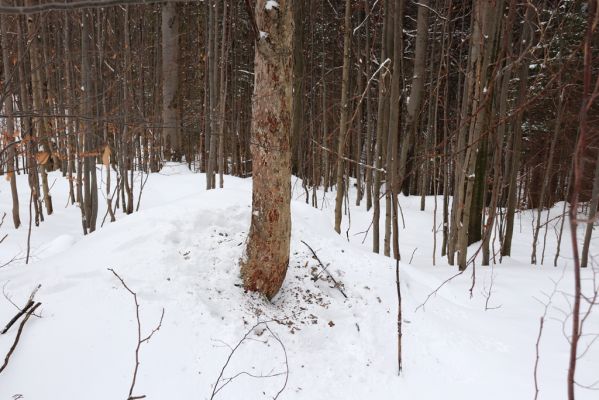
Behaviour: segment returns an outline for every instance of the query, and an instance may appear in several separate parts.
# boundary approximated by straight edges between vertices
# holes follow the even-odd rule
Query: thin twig
[[[108,268],[118,279],[126,290],[133,296],[135,304],[136,310],[137,334],[137,345],[135,351],[135,365],[131,384],[127,400],[132,400],[145,398],[145,395],[134,396],[133,393],[139,368],[140,362],[139,352],[142,344],[148,342],[155,333],[161,328],[165,311],[163,307],[159,322],[156,326],[146,337],[142,338],[141,333],[141,323],[139,309],[139,305],[136,292],[132,291],[122,278],[111,268]]]
[[[319,258],[318,256],[311,246],[306,243],[305,241],[301,240],[301,241],[305,246],[309,248],[313,255],[320,265],[323,271],[326,272],[333,282],[335,287],[340,291],[343,296],[347,299],[348,297],[343,290],[341,286],[327,269]]]
[[[285,380],[283,386],[277,393],[273,399],[277,399],[286,387],[288,381],[289,369],[288,358],[285,346],[281,340],[271,329],[268,325],[269,322],[273,322],[275,320],[271,320],[267,321],[262,321],[257,323],[251,327],[231,350],[224,364],[221,369],[213,388],[210,398],[210,400],[213,400],[219,392],[236,378],[240,376],[245,375],[255,378],[268,378],[285,375]],[[268,330],[271,335],[280,345],[284,353],[286,369],[285,372],[271,373],[272,374],[260,375],[253,374],[246,372],[241,372],[229,378],[223,378],[224,372],[238,348],[247,340],[250,340],[249,336],[259,325],[264,325],[266,330]],[[219,386],[222,381],[223,383]]]
[[[434,295],[446,284],[455,278],[459,276],[465,272],[466,270],[464,269],[444,281],[433,291],[426,297],[425,301],[416,308],[415,311],[416,313],[420,308],[424,309],[424,307],[430,298]]]

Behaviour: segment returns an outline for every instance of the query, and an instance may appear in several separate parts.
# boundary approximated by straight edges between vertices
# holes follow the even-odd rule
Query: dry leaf
[[[107,144],[104,149],[102,157],[102,161],[105,166],[109,166],[110,160],[111,151],[109,146]]]
[[[36,153],[36,157],[38,164],[45,165],[48,161],[50,156],[48,152],[43,151]]]

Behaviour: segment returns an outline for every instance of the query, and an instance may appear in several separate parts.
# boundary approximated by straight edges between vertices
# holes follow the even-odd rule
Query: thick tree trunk
[[[294,23],[291,0],[279,0],[278,7],[266,8],[267,0],[258,0],[255,9],[256,22],[260,35],[256,40],[254,68],[255,80],[252,104],[252,136],[251,147],[253,163],[253,188],[251,225],[245,255],[241,263],[241,273],[245,289],[259,292],[271,299],[277,294],[283,282],[288,267],[291,229],[290,203],[291,195],[291,151],[290,147],[293,73],[292,50]]]

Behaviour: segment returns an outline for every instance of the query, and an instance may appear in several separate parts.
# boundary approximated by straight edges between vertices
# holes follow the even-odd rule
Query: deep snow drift
[[[404,372],[397,376],[397,304],[394,261],[370,252],[370,213],[351,204],[341,237],[332,230],[334,194],[318,192],[319,210],[306,205],[300,182],[293,177],[294,194],[291,262],[283,288],[272,304],[242,290],[237,268],[249,226],[251,207],[251,181],[226,176],[225,189],[205,191],[204,175],[191,173],[184,167],[172,165],[149,177],[141,201],[140,212],[125,217],[119,210],[116,221],[83,238],[78,207],[67,205],[67,181],[57,173],[50,174],[55,213],[32,231],[32,260],[24,266],[28,218],[28,192],[24,176],[18,176],[23,227],[16,231],[11,225],[9,184],[0,182],[0,214],[8,213],[0,235],[9,234],[0,247],[0,266],[17,255],[17,260],[0,270],[0,281],[6,296],[21,307],[37,284],[43,285],[35,297],[42,302],[41,317],[29,320],[7,368],[0,375],[0,399],[22,398],[28,400],[127,399],[134,368],[137,337],[134,299],[107,268],[113,268],[138,295],[143,336],[149,334],[165,311],[162,327],[141,347],[139,371],[133,395],[156,399],[209,399],[219,375],[232,350],[255,323],[263,321],[236,350],[222,374],[216,399],[273,399],[285,385],[279,399],[534,399],[535,344],[547,296],[556,290],[549,307],[539,349],[539,399],[565,399],[569,348],[566,336],[570,330],[569,312],[573,285],[568,234],[565,230],[558,268],[552,266],[556,240],[552,220],[548,234],[544,266],[529,266],[532,212],[520,214],[514,238],[514,256],[491,268],[476,266],[476,283],[470,297],[472,267],[446,285],[416,310],[443,281],[458,272],[437,254],[437,266],[432,265],[433,198],[427,198],[427,212],[419,211],[420,198],[401,198],[406,229],[401,229]],[[599,343],[579,358],[577,378],[581,385],[590,385],[599,380]],[[599,331],[599,310],[588,318],[580,353]],[[347,295],[347,300],[321,270],[302,240],[311,245]],[[2,327],[17,311],[7,298],[0,296],[0,323]],[[16,326],[0,338],[0,361],[4,357],[16,335]],[[576,391],[578,399],[595,399],[598,392],[581,388]],[[593,282],[591,269],[583,272],[587,293]],[[99,225],[106,209],[100,196]],[[599,253],[597,242],[590,253]],[[559,204],[551,213],[561,213]]]

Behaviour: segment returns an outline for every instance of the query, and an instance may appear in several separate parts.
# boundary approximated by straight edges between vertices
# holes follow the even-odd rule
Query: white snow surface
[[[133,395],[154,399],[209,399],[221,370],[233,348],[256,322],[264,321],[284,345],[284,350],[263,323],[240,345],[224,371],[223,378],[237,377],[219,391],[214,399],[273,399],[286,382],[286,356],[289,376],[279,399],[534,399],[533,371],[540,316],[556,280],[558,289],[550,305],[539,347],[539,399],[565,399],[569,346],[564,333],[571,331],[569,313],[573,286],[569,232],[565,230],[558,267],[552,265],[556,247],[555,220],[550,222],[544,266],[529,265],[532,212],[518,214],[512,256],[493,268],[476,266],[476,283],[470,297],[472,267],[431,296],[424,308],[416,309],[435,288],[458,271],[437,254],[437,266],[432,265],[433,196],[427,198],[427,211],[419,211],[420,198],[400,198],[406,228],[400,230],[401,272],[403,303],[403,373],[397,376],[397,303],[394,260],[371,252],[371,228],[362,244],[372,213],[354,206],[355,192],[350,193],[351,227],[346,214],[341,236],[333,231],[334,192],[317,191],[319,209],[307,205],[300,180],[293,178],[291,261],[283,287],[272,303],[242,290],[238,267],[251,217],[251,180],[225,176],[225,188],[205,191],[205,175],[192,173],[186,167],[171,164],[149,178],[144,189],[139,212],[126,216],[118,209],[117,220],[83,237],[79,207],[67,205],[67,181],[58,173],[50,173],[55,213],[32,231],[32,256],[29,265],[24,264],[28,218],[28,191],[24,175],[17,176],[24,227],[12,228],[10,190],[4,178],[0,184],[0,215],[7,214],[0,236],[9,235],[0,246],[0,266],[17,255],[17,260],[0,269],[0,281],[6,296],[22,307],[36,284],[42,285],[35,298],[42,302],[40,318],[30,318],[5,371],[0,374],[0,399],[48,400],[95,399],[127,399],[135,364],[137,338],[134,299],[107,268],[113,268],[138,295],[143,337],[155,327],[164,308],[162,327],[141,347],[139,371]],[[583,386],[599,380],[599,345],[593,347],[578,361],[577,380]],[[342,283],[347,300],[323,274],[302,240],[312,246],[335,279]],[[18,310],[4,297],[0,297],[0,329]],[[1,363],[17,332],[16,326],[0,338]],[[598,312],[590,315],[584,332],[599,333]],[[597,392],[578,387],[577,399],[597,399]],[[583,272],[585,292],[590,293],[592,269]],[[104,197],[100,195],[99,227],[106,209]],[[442,224],[440,196],[436,225]],[[563,204],[558,204],[550,213],[558,215]],[[582,350],[594,336],[583,337]],[[484,311],[493,273],[492,292]],[[443,235],[437,233],[437,252]],[[133,188],[138,193],[139,177]]]
[[[268,10],[277,9],[279,8],[279,4],[277,1],[273,0],[268,0],[265,5],[265,9]]]

